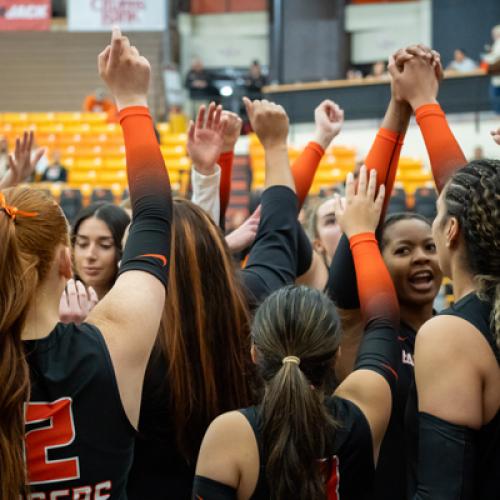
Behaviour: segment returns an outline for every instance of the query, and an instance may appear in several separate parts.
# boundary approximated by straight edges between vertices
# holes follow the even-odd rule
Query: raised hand
[[[496,143],[496,144],[500,145],[500,127],[496,130],[494,130],[490,132],[491,135],[493,139]]]
[[[367,232],[374,232],[378,225],[383,204],[385,192],[384,184],[380,186],[378,194],[376,194],[376,170],[370,170],[369,180],[367,183],[367,171],[365,165],[360,168],[357,190],[352,172],[348,174],[346,182],[346,194],[344,199],[341,199],[339,195],[335,195],[334,202],[334,211],[338,222],[342,230],[348,238],[356,234]]]
[[[327,149],[331,142],[339,133],[343,124],[344,116],[344,111],[334,102],[330,100],[323,100],[315,110],[315,123],[316,125],[315,140],[323,149]]]
[[[32,159],[31,155],[34,139],[34,135],[33,130],[29,132],[25,131],[22,138],[16,138],[15,152],[10,154],[8,159],[9,163],[9,169],[0,181],[0,189],[4,189],[8,187],[12,187],[29,178],[35,170],[37,164],[45,152],[44,148],[38,149]]]
[[[404,69],[400,72],[394,67],[389,68],[393,82],[394,95],[398,101],[405,101],[409,103],[414,110],[423,104],[436,103],[439,84],[435,75],[435,71],[431,64],[423,58],[418,57],[411,59],[404,64]]]
[[[412,46],[399,51],[390,59],[388,69],[392,78],[391,88],[394,96],[397,101],[405,101],[409,103],[414,110],[423,104],[435,103],[439,87],[439,81],[442,77],[442,68],[439,54],[423,46]]]
[[[235,145],[237,141],[240,136],[242,124],[241,118],[235,113],[228,111],[223,110],[222,113],[222,118],[226,120],[226,125],[224,133],[224,137],[222,149],[222,152],[228,152],[233,150]]]
[[[287,113],[282,106],[265,100],[256,100],[252,101],[245,96],[243,100],[252,127],[265,149],[270,149],[274,147],[281,147],[286,146],[289,126],[289,121]]]
[[[98,55],[98,66],[99,74],[106,84],[113,95],[119,110],[125,107],[134,105],[147,106],[147,96],[149,85],[151,69],[148,60],[140,54],[136,47],[130,45],[129,39],[121,34],[120,28],[115,27],[112,32],[111,43]]]
[[[399,49],[392,57],[399,70],[403,71],[405,62],[415,57],[421,57],[428,61],[433,66],[437,79],[441,81],[444,75],[440,54],[440,53],[422,44],[413,45],[403,49]]]
[[[222,150],[227,121],[222,116],[222,106],[217,106],[212,102],[209,106],[206,120],[205,122],[206,106],[200,106],[196,122],[190,122],[188,133],[187,150],[190,157],[197,171],[205,175],[213,173],[215,165]]]
[[[239,227],[226,236],[226,242],[229,248],[232,253],[238,253],[251,246],[255,239],[260,221],[261,206],[259,205],[250,217]]]
[[[66,288],[61,297],[59,309],[59,313],[60,321],[64,323],[69,323],[73,322],[79,324],[85,321],[86,318],[90,312],[98,302],[98,297],[95,291],[91,286],[87,290],[82,282],[71,279],[68,282]]]

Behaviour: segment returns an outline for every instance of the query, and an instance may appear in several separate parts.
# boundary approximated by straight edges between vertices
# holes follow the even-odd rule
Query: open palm
[[[200,107],[197,118],[196,123],[191,122],[188,133],[187,150],[190,157],[197,170],[204,174],[208,174],[212,173],[223,146],[226,121],[221,118],[222,112],[222,106],[216,106],[213,102],[209,105],[206,122],[205,119],[205,106]]]

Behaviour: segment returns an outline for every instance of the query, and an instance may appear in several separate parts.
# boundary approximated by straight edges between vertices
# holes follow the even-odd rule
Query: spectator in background
[[[472,160],[480,160],[484,159],[484,152],[482,146],[476,146],[474,149],[473,156]]]
[[[87,112],[94,112],[99,113],[103,112],[107,114],[109,122],[117,122],[117,109],[113,101],[106,97],[106,92],[102,88],[98,88],[93,94],[86,97],[83,104],[83,110]]]
[[[9,167],[8,156],[8,143],[6,138],[2,136],[0,136],[0,179],[2,178],[7,171]]]
[[[491,47],[489,53],[483,55],[482,60],[487,63],[490,69],[494,66],[496,69],[500,64],[500,24],[495,26],[492,30],[493,45]],[[495,72],[491,79],[490,92],[490,96],[494,111],[498,114],[500,114],[500,68],[498,74]]]
[[[43,182],[67,182],[67,177],[68,175],[67,170],[61,163],[61,159],[60,152],[56,150],[53,152],[52,157],[53,161],[45,170],[42,175],[41,180]]]
[[[202,92],[205,97],[205,93],[203,91],[207,90],[210,84],[210,78],[208,73],[205,69],[203,63],[200,58],[194,58],[192,63],[191,68],[186,77],[185,86],[189,91],[192,98],[193,94],[198,95],[202,94]]]
[[[47,150],[44,148],[40,148],[37,144],[36,139],[34,139],[31,156],[32,161],[36,161],[34,173],[27,179],[24,181],[31,182],[41,180],[43,174],[49,165],[49,162],[47,156]],[[43,153],[39,154],[42,149],[43,149]]]
[[[389,75],[387,71],[386,64],[384,61],[378,61],[373,64],[371,72],[366,78],[368,79],[387,80],[389,79]]]
[[[254,99],[256,98],[260,98],[262,89],[267,83],[267,77],[262,73],[262,69],[259,60],[254,60],[250,66],[249,71],[245,78],[245,86],[247,91],[249,95],[248,96]]]
[[[478,68],[478,64],[473,60],[467,56],[465,50],[458,48],[454,52],[454,59],[448,65],[446,69],[449,70],[459,72],[468,72],[473,71]]]
[[[346,79],[349,80],[359,80],[363,78],[363,75],[361,71],[360,70],[353,67],[350,67],[347,72],[346,75]]]

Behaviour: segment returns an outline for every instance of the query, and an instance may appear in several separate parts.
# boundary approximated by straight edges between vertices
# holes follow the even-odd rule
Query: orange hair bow
[[[18,208],[7,204],[4,194],[0,192],[0,210],[3,210],[14,222],[17,215],[24,217],[35,217],[40,213],[36,212],[31,212],[19,210]]]

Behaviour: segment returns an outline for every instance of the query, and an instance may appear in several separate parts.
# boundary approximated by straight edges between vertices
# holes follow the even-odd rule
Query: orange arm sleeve
[[[307,196],[310,189],[318,166],[325,151],[319,144],[311,141],[292,165],[291,169],[295,184],[297,197],[299,201],[299,211],[302,206]]]
[[[383,316],[388,317],[396,322],[399,315],[399,307],[396,293],[394,285],[390,275],[384,262],[374,233],[368,232],[359,234],[352,236],[349,240],[350,246],[356,270],[356,277],[361,311],[366,321],[370,318]]]
[[[457,169],[466,165],[467,161],[447,122],[446,117],[439,104],[425,104],[417,109],[415,113],[417,122],[420,128],[428,153],[435,182],[438,192],[441,192],[445,184]]]
[[[377,173],[377,186],[384,184],[386,192],[383,209],[380,220],[384,220],[387,206],[393,189],[400,155],[403,143],[404,134],[381,128],[378,132],[371,148],[365,160],[365,164],[368,170],[376,169]]]
[[[232,168],[234,160],[234,151],[222,152],[217,162],[221,169],[220,194],[220,223],[224,226],[225,214],[230,201],[231,188]]]

